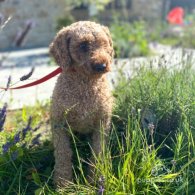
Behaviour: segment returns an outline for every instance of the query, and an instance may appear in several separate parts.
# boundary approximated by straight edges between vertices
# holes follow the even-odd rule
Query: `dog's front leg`
[[[55,123],[53,126],[52,132],[53,134],[54,154],[55,158],[54,175],[54,184],[62,187],[67,185],[69,181],[72,181],[72,151],[70,145],[70,138],[68,134],[66,129],[59,124]]]
[[[92,155],[90,161],[89,171],[88,180],[90,183],[94,183],[95,178],[98,173],[95,171],[97,171],[95,167],[96,165],[94,164],[98,162],[95,160],[103,160],[104,156],[104,151],[106,146],[105,145],[108,139],[108,135],[109,129],[107,126],[107,129],[100,130],[102,129],[100,128],[93,132],[92,137],[91,150],[92,148]]]

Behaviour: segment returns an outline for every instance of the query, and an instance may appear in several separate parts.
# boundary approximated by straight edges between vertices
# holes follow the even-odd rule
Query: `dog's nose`
[[[97,72],[104,72],[106,68],[106,64],[94,64],[93,66],[93,70]]]

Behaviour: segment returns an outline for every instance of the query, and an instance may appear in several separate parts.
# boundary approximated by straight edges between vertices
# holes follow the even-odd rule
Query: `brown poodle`
[[[71,131],[83,134],[91,134],[91,147],[93,151],[97,156],[101,154],[101,138],[100,127],[102,126],[106,136],[109,132],[111,116],[113,104],[113,100],[106,77],[106,73],[110,71],[110,68],[113,57],[113,46],[111,37],[108,28],[94,22],[86,21],[80,21],[61,29],[50,46],[50,52],[59,66],[62,68],[62,72],[58,79],[54,89],[52,98],[51,115],[54,150],[55,159],[54,176],[54,182],[59,185],[62,186],[66,185],[68,181],[72,181],[72,151],[70,145],[70,134],[67,127],[71,127]],[[93,171],[91,167],[89,175],[93,175]]]

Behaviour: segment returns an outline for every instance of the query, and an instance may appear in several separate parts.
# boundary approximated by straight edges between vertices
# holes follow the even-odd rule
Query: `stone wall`
[[[29,32],[25,39],[27,39],[24,47],[29,47],[48,46],[52,40],[56,32],[56,22],[57,18],[58,18],[64,14],[65,0],[11,0],[7,0],[0,3],[0,11],[1,15],[3,15],[5,19],[12,15],[12,18],[5,27],[0,33],[0,50],[4,50],[4,49],[13,47],[14,40],[15,40],[17,35],[25,26],[27,22],[32,21],[35,25]]]

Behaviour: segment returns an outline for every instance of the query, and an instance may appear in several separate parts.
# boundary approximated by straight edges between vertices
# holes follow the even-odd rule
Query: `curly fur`
[[[95,154],[98,155],[101,153],[100,132],[100,122],[103,127],[106,134],[109,134],[111,116],[113,104],[113,100],[106,77],[105,73],[110,71],[113,57],[113,46],[111,37],[108,28],[94,22],[86,21],[79,21],[67,27],[62,28],[57,34],[50,46],[50,52],[58,65],[62,68],[62,72],[58,79],[53,92],[51,110],[52,129],[55,161],[54,174],[54,182],[62,186],[66,185],[68,181],[72,181],[72,151],[70,145],[70,136],[66,129],[68,124],[70,126],[73,133],[76,132],[83,134],[91,133],[92,134],[91,138],[92,142],[91,146]],[[94,71],[94,66],[98,66],[100,64],[105,64],[106,66],[104,71],[100,72]],[[93,172],[92,167],[89,172]]]

